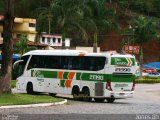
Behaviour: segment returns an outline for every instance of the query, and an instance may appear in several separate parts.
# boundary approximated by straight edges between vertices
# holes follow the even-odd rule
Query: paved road
[[[31,115],[36,114],[36,118],[38,116],[47,116],[43,114],[51,114],[45,119],[49,119],[53,117],[52,113],[56,119],[62,119],[64,118],[68,120],[72,118],[75,119],[75,118],[81,120],[82,118],[85,119],[100,119],[98,118],[101,117],[101,119],[106,119],[111,118],[109,119],[116,117],[115,119],[122,119],[122,120],[131,118],[132,119],[140,119],[140,118],[144,119],[148,118],[152,119],[156,119],[155,118],[160,120],[160,84],[145,84],[141,85],[136,85],[135,95],[134,98],[124,99],[120,99],[111,104],[106,102],[101,103],[91,102],[84,102],[74,101],[71,99],[68,100],[68,104],[57,106],[44,107],[32,108],[11,109],[0,109],[0,113],[5,114],[3,115],[9,114],[13,115],[17,114],[21,114],[25,115],[27,114]],[[127,117],[126,118],[127,114],[132,114]],[[104,115],[108,114],[108,117],[104,116]],[[137,115],[142,114],[142,117]],[[116,115],[111,115],[114,114],[118,114],[118,116]],[[97,118],[96,117],[96,116],[100,116]]]

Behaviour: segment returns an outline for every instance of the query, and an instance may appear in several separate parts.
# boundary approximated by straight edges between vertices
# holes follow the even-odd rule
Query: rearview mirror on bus
[[[15,62],[14,61],[13,68],[14,70],[15,66],[21,62],[25,61],[23,60],[19,60]]]

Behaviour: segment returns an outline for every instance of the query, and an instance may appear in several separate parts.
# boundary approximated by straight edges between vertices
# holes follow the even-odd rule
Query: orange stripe
[[[72,80],[74,78],[75,72],[70,72],[68,76],[69,77],[67,78]]]
[[[63,79],[63,71],[59,71],[58,74],[58,79]]]
[[[74,77],[75,73],[76,72],[70,72],[68,75],[68,80],[66,80],[65,85],[68,89],[69,88],[71,87],[71,83]]]
[[[79,56],[85,56],[85,53],[81,52],[80,51]]]
[[[68,89],[69,87],[70,89],[71,85],[72,80],[66,80],[65,85]]]
[[[127,57],[128,62],[128,66],[131,66],[132,62],[129,57],[128,59]]]

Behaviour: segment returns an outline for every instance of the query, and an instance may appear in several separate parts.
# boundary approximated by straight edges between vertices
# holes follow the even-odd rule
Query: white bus
[[[93,97],[95,101],[104,101],[105,99],[109,102],[114,102],[115,99],[133,97],[135,84],[135,73],[136,69],[135,62],[135,58],[133,55],[127,54],[124,55],[115,53],[116,54],[100,53],[87,53],[86,51],[68,50],[35,50],[27,53],[23,55],[21,59],[14,64],[14,68],[18,67],[16,88],[19,90],[26,90],[28,94],[32,94],[35,92],[44,92],[52,94],[68,94],[73,95],[74,99],[78,100],[83,98],[83,100],[90,101]]]

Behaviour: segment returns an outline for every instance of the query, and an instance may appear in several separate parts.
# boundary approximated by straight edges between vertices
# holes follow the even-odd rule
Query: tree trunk
[[[139,59],[140,67],[140,80],[143,76],[142,77],[142,72],[143,60],[143,49],[141,44],[140,49],[140,55]]]
[[[14,11],[13,13],[14,7],[14,0],[6,0],[6,5],[5,18],[3,26],[3,33],[4,35],[2,51],[2,71],[0,91],[2,93],[10,93],[11,91],[11,85],[10,81],[11,83],[12,73],[12,60],[13,48],[12,31],[14,20]]]
[[[93,52],[96,53],[97,53],[97,33],[94,33],[94,37],[93,40],[94,38],[93,47]]]
[[[65,36],[66,38],[65,27],[62,31],[62,49],[65,49]]]

